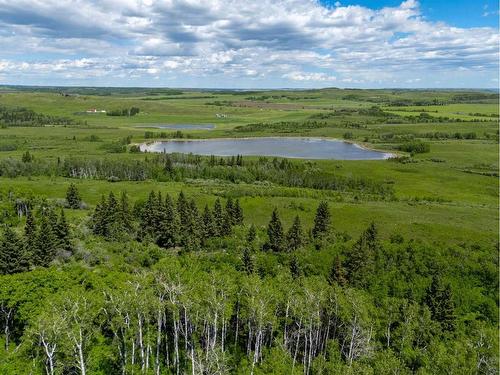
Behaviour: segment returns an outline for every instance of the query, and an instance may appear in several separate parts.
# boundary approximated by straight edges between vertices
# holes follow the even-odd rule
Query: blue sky
[[[254,88],[289,87],[293,88],[344,87],[376,88],[380,87],[441,88],[498,87],[498,1],[394,0],[263,0],[252,2],[245,0],[70,0],[0,0],[0,84],[59,85]]]

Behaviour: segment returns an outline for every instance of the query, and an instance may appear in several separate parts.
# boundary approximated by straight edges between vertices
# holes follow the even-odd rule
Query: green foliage
[[[265,246],[266,250],[270,250],[276,252],[280,252],[284,250],[284,246],[285,242],[283,227],[280,218],[279,218],[277,209],[275,208],[273,211],[272,215],[267,228],[268,241]]]
[[[427,143],[419,141],[412,141],[403,144],[398,148],[402,151],[411,153],[415,154],[426,153],[430,152],[430,145]]]
[[[81,206],[82,200],[79,192],[78,189],[74,183],[71,183],[66,193],[66,201],[69,207],[70,208],[75,209],[79,209]]]

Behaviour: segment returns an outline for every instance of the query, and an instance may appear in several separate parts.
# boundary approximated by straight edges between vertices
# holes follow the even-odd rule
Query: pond
[[[147,124],[149,125],[145,125],[135,126],[138,128],[153,128],[163,129],[186,130],[210,130],[215,128],[215,124]]]
[[[192,153],[202,155],[229,156],[237,155],[270,156],[293,158],[316,159],[357,160],[380,160],[390,158],[393,154],[366,149],[358,145],[338,140],[315,138],[260,137],[256,138],[243,138],[184,140],[159,141],[140,145],[141,152]]]

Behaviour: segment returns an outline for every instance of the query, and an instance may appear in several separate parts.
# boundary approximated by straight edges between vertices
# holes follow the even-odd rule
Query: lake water
[[[237,155],[270,156],[293,158],[316,159],[357,160],[380,160],[389,158],[393,154],[365,149],[357,145],[338,140],[314,138],[293,138],[259,137],[261,138],[227,139],[181,140],[160,141],[140,145],[141,151],[175,153],[190,153],[202,155],[229,156]]]
[[[136,126],[139,128],[153,128],[163,129],[186,130],[210,130],[215,128],[215,124],[149,124],[151,125],[146,125]]]

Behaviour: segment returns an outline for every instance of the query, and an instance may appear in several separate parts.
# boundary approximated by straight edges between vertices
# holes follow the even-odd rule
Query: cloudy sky
[[[207,87],[216,88],[335,87],[497,87],[499,62],[498,0],[378,0],[339,1],[323,0],[16,0],[0,0],[0,84],[118,86]]]

